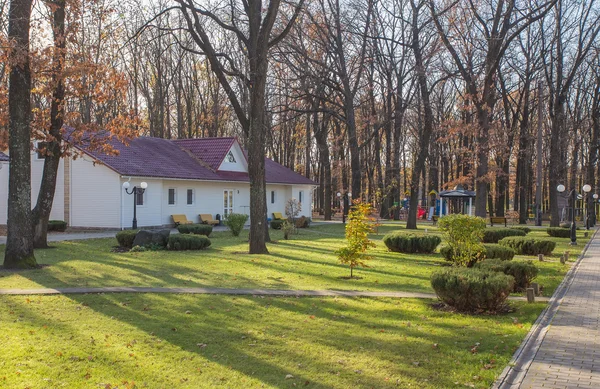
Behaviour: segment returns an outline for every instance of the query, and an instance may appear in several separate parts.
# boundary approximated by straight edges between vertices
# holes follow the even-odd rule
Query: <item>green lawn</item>
[[[36,250],[38,263],[51,265],[42,269],[15,273],[0,270],[0,288],[21,288],[83,286],[97,287],[103,286],[210,287],[296,289],[321,289],[432,292],[429,281],[431,272],[447,264],[439,254],[426,255],[416,254],[411,255],[388,252],[381,240],[386,232],[403,228],[403,224],[388,222],[379,228],[379,233],[372,236],[378,246],[372,251],[375,259],[369,262],[370,268],[357,270],[355,274],[363,278],[359,280],[347,280],[340,277],[349,275],[348,268],[339,264],[333,251],[343,244],[343,225],[337,224],[316,226],[301,231],[290,240],[283,240],[281,232],[271,230],[272,237],[276,242],[269,245],[270,255],[247,255],[247,231],[243,232],[241,237],[234,238],[227,232],[219,232],[211,235],[212,246],[208,250],[196,252],[175,252],[163,251],[128,253],[114,253],[110,250],[116,243],[116,239],[102,239],[56,243],[54,249]],[[568,238],[549,238],[543,230],[533,230],[529,235],[552,239],[559,242],[554,255],[542,263],[531,257],[540,268],[540,274],[537,281],[542,285],[544,296],[550,296],[563,277],[569,266],[559,264],[558,257],[564,250],[570,250],[572,262],[583,248],[586,240],[583,236],[584,231],[579,231],[579,245],[574,248],[568,245]],[[437,228],[430,226],[422,226],[418,233],[438,234]],[[0,246],[0,260],[2,255],[4,247]]]
[[[505,366],[542,309],[544,304],[513,304],[515,312],[494,316],[470,316],[438,311],[430,307],[432,300],[345,298],[272,298],[190,295],[126,294],[99,294],[62,296],[0,296],[0,320],[3,330],[0,336],[0,387],[13,388],[279,388],[416,388],[489,387]]]

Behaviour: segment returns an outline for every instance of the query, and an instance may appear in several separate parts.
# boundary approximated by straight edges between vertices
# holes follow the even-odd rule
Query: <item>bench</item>
[[[177,226],[181,224],[193,224],[193,222],[192,221],[188,221],[186,215],[182,214],[177,214],[179,215],[171,215],[174,223]]]
[[[503,217],[490,217],[490,225],[492,226],[495,224],[493,223],[500,224],[504,223],[504,226],[507,227],[507,218],[502,216]]]
[[[217,225],[220,223],[219,220],[214,220],[211,214],[201,214],[199,215],[200,221],[200,223],[205,224],[213,225]]]
[[[284,220],[284,218],[282,214],[283,213],[277,212],[273,212],[273,220]]]

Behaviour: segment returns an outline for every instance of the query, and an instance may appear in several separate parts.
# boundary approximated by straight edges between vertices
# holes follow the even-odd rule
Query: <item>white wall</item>
[[[247,164],[246,159],[238,142],[236,140],[226,155],[224,160],[219,167],[218,170],[229,171],[244,172],[248,172],[248,168]],[[233,155],[236,162],[234,163],[228,161],[227,156],[230,150]]]
[[[121,228],[131,228],[133,219],[134,198],[134,194],[127,194],[122,187],[123,182],[130,182],[130,192],[134,186],[140,187],[141,182],[146,182],[148,186],[144,193],[144,204],[136,206],[137,219],[138,227],[151,226],[159,226],[165,224],[162,220],[162,205],[163,197],[163,183],[162,179],[130,178],[120,178],[119,182],[120,204],[122,205],[121,220]]]

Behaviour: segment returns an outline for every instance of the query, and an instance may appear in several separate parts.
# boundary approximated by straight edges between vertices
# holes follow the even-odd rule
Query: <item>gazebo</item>
[[[454,188],[455,189],[442,191],[439,194],[440,199],[439,208],[439,215],[440,217],[444,215],[443,212],[444,208],[443,203],[446,199],[446,214],[450,214],[449,213],[448,201],[452,199],[462,199],[463,207],[466,199],[468,199],[468,214],[472,216],[472,206],[473,200],[476,196],[476,193],[474,191],[466,190],[460,185],[459,185]]]

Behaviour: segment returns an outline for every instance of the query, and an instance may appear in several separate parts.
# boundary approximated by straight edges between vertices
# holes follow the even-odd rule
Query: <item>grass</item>
[[[404,228],[400,223],[388,222],[379,227],[379,233],[372,236],[378,245],[372,252],[374,259],[369,262],[369,268],[354,270],[361,280],[349,280],[341,278],[349,275],[349,269],[339,263],[333,251],[343,244],[343,224],[332,224],[317,226],[301,231],[290,240],[283,240],[281,231],[271,231],[272,238],[276,243],[269,244],[270,255],[247,255],[247,231],[243,231],[241,237],[233,237],[227,232],[219,232],[211,235],[212,246],[206,251],[175,252],[161,251],[129,253],[114,253],[109,250],[116,244],[116,239],[101,239],[55,243],[55,249],[36,250],[37,263],[52,265],[43,269],[21,272],[0,271],[0,288],[24,288],[86,286],[222,287],[233,288],[314,289],[432,292],[429,281],[431,272],[447,264],[439,254],[404,254],[388,252],[382,241],[383,235],[387,232]],[[556,254],[547,258],[546,262],[537,262],[537,258],[520,256],[515,259],[533,259],[541,269],[537,280],[543,287],[543,295],[550,296],[561,281],[569,267],[560,264],[558,258],[565,250],[571,251],[571,261],[575,260],[587,241],[583,236],[584,231],[578,231],[579,245],[574,247],[568,245],[569,238],[549,238],[543,229],[535,229],[528,235],[557,241]],[[437,228],[427,225],[427,234],[438,234]],[[418,233],[426,233],[422,226]]]
[[[543,308],[543,304],[513,304],[515,312],[494,316],[470,316],[433,310],[431,300],[347,298],[267,298],[195,295],[122,294],[61,296],[0,296],[0,320],[4,329],[0,339],[0,387],[15,388],[117,388],[294,388],[442,388],[463,387],[488,388],[502,370]]]

